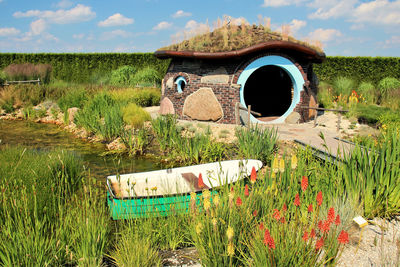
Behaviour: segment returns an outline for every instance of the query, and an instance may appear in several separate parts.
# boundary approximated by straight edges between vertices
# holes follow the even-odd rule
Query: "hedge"
[[[0,70],[12,63],[47,63],[52,65],[53,69],[52,77],[59,80],[79,82],[90,82],[95,76],[99,77],[104,74],[125,65],[132,65],[140,69],[149,66],[153,67],[160,73],[160,77],[163,77],[169,65],[170,60],[159,60],[151,53],[63,53],[59,54],[51,53],[25,54],[13,53],[0,53]],[[314,64],[314,69],[320,81],[332,82],[334,78],[342,76],[352,78],[358,83],[362,81],[368,81],[376,84],[382,79],[386,77],[392,77],[400,79],[400,57],[329,57],[321,64]]]
[[[104,74],[109,73],[113,70],[125,65],[135,65],[138,69],[150,66],[159,72],[161,77],[163,77],[169,65],[169,60],[159,60],[151,53],[62,53],[58,54],[54,53],[38,53],[34,54],[12,53],[0,53],[0,70],[13,63],[47,63],[52,65],[52,78],[58,80],[78,82],[88,82],[94,79],[92,77],[100,77]]]
[[[342,76],[352,78],[356,83],[365,82],[371,82],[376,85],[377,85],[380,80],[386,77],[392,77],[400,79],[400,57],[327,57],[325,61],[321,64],[314,64],[313,66],[314,70],[320,81],[332,82],[336,78]]]

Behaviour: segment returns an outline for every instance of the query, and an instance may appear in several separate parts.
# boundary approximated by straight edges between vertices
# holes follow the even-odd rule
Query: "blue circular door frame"
[[[240,75],[238,79],[237,84],[241,84],[240,93],[240,101],[243,106],[247,108],[247,106],[244,100],[244,90],[247,79],[252,75],[252,73],[261,67],[265,66],[272,65],[279,67],[285,70],[291,79],[293,86],[294,92],[292,101],[290,106],[286,112],[278,118],[274,120],[266,122],[261,121],[256,119],[253,115],[250,115],[252,122],[257,123],[266,124],[279,123],[283,123],[288,115],[293,111],[295,107],[300,101],[300,92],[303,91],[303,87],[305,82],[302,74],[298,68],[288,59],[281,56],[271,55],[256,59],[247,66]]]

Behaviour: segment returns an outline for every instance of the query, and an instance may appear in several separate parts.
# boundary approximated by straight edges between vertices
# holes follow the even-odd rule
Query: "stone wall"
[[[263,53],[239,59],[211,60],[204,60],[180,58],[174,58],[171,62],[162,84],[163,90],[162,103],[172,103],[174,107],[164,108],[162,106],[162,110],[173,110],[178,116],[178,118],[188,120],[207,120],[231,124],[235,124],[235,104],[240,101],[240,85],[236,84],[238,78],[247,65],[256,59],[270,54]],[[300,103],[296,106],[295,111],[299,113],[303,121],[309,119],[310,113],[308,110],[300,109],[300,106],[309,106],[311,97],[315,97],[312,89],[315,89],[314,81],[307,77],[313,77],[311,64],[306,62],[298,62],[285,56],[291,60],[299,69],[306,83],[304,92],[302,90]],[[187,83],[182,93],[178,93],[177,86],[174,81],[178,76],[183,76]]]

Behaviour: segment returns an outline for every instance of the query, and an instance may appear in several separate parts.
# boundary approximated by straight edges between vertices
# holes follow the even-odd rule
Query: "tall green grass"
[[[333,82],[333,86],[335,90],[337,96],[341,95],[344,96],[348,96],[350,95],[352,90],[355,90],[355,83],[351,78],[345,77],[337,77]]]

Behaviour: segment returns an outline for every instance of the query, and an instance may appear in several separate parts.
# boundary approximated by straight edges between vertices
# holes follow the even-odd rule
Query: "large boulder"
[[[159,114],[164,115],[171,114],[175,114],[175,110],[173,104],[169,98],[167,97],[165,97],[161,100],[160,105]]]
[[[183,114],[189,117],[194,120],[209,121],[217,121],[223,117],[223,111],[221,106],[211,88],[202,87],[198,90],[187,97],[184,104],[183,110]]]
[[[300,122],[301,117],[299,113],[297,112],[293,112],[289,114],[285,120],[285,123],[292,124],[296,124]]]

